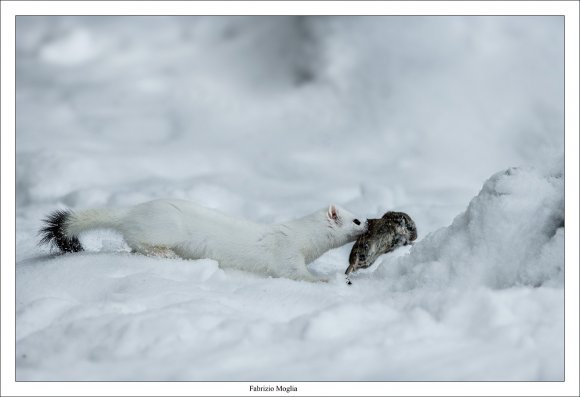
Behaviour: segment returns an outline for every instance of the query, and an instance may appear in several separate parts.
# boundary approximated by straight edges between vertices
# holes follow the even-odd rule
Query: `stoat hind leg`
[[[179,258],[172,248],[164,246],[153,245],[147,245],[141,244],[133,248],[133,252],[139,253],[144,255],[153,257],[170,258]]]

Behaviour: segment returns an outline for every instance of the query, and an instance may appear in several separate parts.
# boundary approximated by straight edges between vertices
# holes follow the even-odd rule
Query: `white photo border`
[[[578,326],[579,311],[578,234],[579,208],[579,93],[579,3],[575,1],[277,1],[1,1],[1,207],[1,287],[2,317],[1,394],[13,396],[91,396],[114,395],[118,396],[255,395],[332,395],[336,396],[361,395],[396,395],[401,396],[422,395],[445,396],[488,395],[520,395],[537,396],[544,395],[577,396],[579,392]],[[291,393],[250,393],[251,382],[15,382],[15,312],[15,268],[15,179],[15,15],[327,15],[335,15],[565,15],[565,108],[566,222],[566,252],[565,311],[566,333],[565,382],[291,382],[299,390]],[[290,383],[259,382],[258,386],[271,385],[290,386]]]

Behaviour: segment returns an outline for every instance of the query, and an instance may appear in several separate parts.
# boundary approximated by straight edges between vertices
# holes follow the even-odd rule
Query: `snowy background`
[[[18,380],[564,380],[564,332],[563,17],[17,17],[17,94],[16,367]],[[415,219],[420,234],[417,244],[383,256],[346,286],[343,276],[351,244],[329,252],[311,265],[314,270],[331,276],[330,284],[300,282],[220,269],[213,260],[188,261],[131,255],[120,236],[103,230],[82,237],[87,252],[58,256],[37,245],[41,218],[54,209],[130,205],[161,197],[185,198],[226,213],[265,223],[285,221],[337,202],[361,217],[378,217],[388,210],[406,211]]]

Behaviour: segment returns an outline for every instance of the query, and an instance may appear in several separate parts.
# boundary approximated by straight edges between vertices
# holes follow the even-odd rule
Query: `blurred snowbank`
[[[474,195],[482,181],[494,171],[512,166],[544,164],[563,152],[563,24],[560,17],[483,18],[312,17],[282,18],[236,17],[213,18],[109,17],[66,18],[18,17],[17,133],[19,200],[58,201],[65,191],[123,186],[154,178],[177,181],[202,175],[235,174],[251,183],[261,178],[280,179],[299,188],[305,182],[349,192],[343,205],[355,199],[356,189],[374,190],[400,186],[418,197],[454,189],[455,205],[462,205]],[[371,198],[353,209],[375,216],[377,198]],[[271,189],[263,189],[261,206],[272,204]],[[410,204],[407,196],[402,202],[385,202],[384,207]],[[456,211],[437,221],[447,223]],[[330,195],[320,201],[344,199]],[[444,205],[449,197],[434,204]]]

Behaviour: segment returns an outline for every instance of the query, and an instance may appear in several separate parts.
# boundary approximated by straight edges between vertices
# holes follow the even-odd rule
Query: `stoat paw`
[[[315,283],[320,282],[328,283],[330,281],[328,278],[319,276],[313,274],[308,271],[302,273],[295,279],[299,280],[313,282]]]

